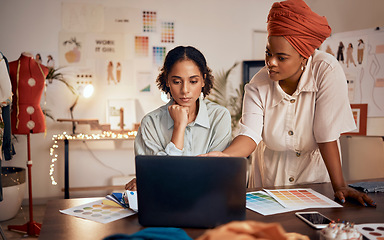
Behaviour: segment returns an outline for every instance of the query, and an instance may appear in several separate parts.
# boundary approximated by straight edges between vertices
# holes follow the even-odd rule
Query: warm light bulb
[[[82,95],[84,96],[82,97],[88,98],[92,96],[94,89],[93,85],[92,84],[88,84],[84,87],[83,91]]]

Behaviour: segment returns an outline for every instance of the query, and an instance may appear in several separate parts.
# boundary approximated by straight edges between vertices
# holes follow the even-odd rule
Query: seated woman
[[[231,117],[229,111],[224,107],[214,103],[204,98],[209,94],[213,84],[213,76],[204,56],[200,51],[193,47],[178,46],[170,51],[166,56],[164,64],[156,81],[159,89],[170,95],[171,99],[167,104],[147,114],[142,120],[135,141],[135,155],[187,155],[191,156],[195,155],[204,154],[213,151],[223,151],[230,143],[232,139],[231,134]],[[127,190],[136,190],[136,178],[125,185]]]

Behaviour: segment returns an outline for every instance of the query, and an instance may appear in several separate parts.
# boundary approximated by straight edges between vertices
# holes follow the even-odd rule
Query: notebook
[[[202,228],[211,228],[232,221],[245,219],[246,205],[246,180],[247,158],[221,157],[166,156],[136,156],[137,199],[138,203],[138,215],[139,223],[144,226]]]

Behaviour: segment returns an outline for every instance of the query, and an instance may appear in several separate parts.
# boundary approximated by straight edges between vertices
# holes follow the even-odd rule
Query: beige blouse
[[[329,177],[320,153],[317,143],[323,143],[338,140],[341,133],[350,131],[356,128],[348,98],[347,83],[346,78],[341,66],[335,58],[327,53],[316,50],[314,54],[308,59],[307,65],[296,90],[291,96],[285,93],[276,81],[270,80],[266,68],[261,69],[252,79],[250,83],[246,85],[245,90],[243,112],[239,134],[252,138],[258,145],[254,154],[259,167],[263,186],[277,186],[330,181]]]

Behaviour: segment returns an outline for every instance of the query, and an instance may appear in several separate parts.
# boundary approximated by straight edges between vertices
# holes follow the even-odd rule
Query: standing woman
[[[321,17],[315,13],[301,0],[289,0],[274,3],[268,15],[268,37],[265,60],[266,66],[257,73],[245,88],[244,104],[239,134],[228,148],[221,152],[214,152],[205,155],[212,156],[222,155],[229,156],[240,156],[247,157],[254,151],[255,168],[258,165],[263,186],[272,186],[293,185],[309,183],[331,182],[336,196],[341,202],[350,197],[357,199],[362,205],[376,205],[366,194],[348,187],[343,178],[338,144],[339,134],[356,129],[348,98],[346,78],[341,66],[335,58],[327,53],[316,50],[330,34],[331,30],[325,17]]]

